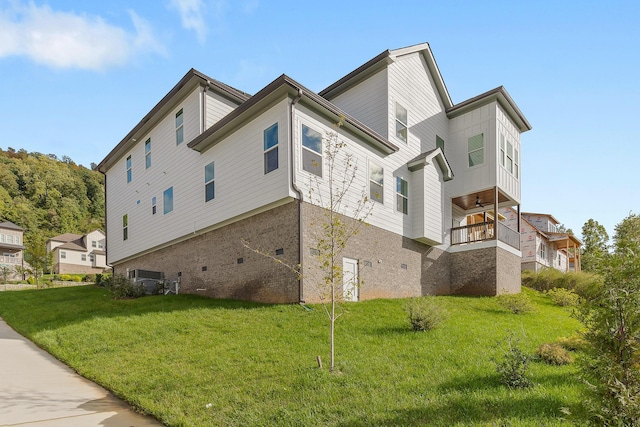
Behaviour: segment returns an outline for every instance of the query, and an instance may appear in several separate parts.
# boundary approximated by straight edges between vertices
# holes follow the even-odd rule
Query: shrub
[[[95,283],[96,277],[96,275],[94,274],[86,274],[83,279],[83,282],[91,283]]]
[[[82,277],[77,275],[73,275],[70,277],[70,281],[75,282],[82,282]]]
[[[412,299],[407,302],[405,307],[407,311],[410,324],[415,331],[425,331],[433,329],[446,319],[447,315],[447,311],[438,305],[433,297],[422,297]]]
[[[575,334],[569,337],[561,337],[556,340],[557,345],[558,344],[567,350],[572,351],[580,351],[586,349],[587,343],[580,335]]]
[[[145,288],[141,284],[132,282],[124,276],[120,275],[113,275],[106,285],[107,289],[111,292],[113,298],[116,299],[137,298],[145,295]]]
[[[561,306],[577,306],[580,300],[580,296],[572,290],[568,289],[560,288],[553,288],[546,292],[549,297],[554,304]]]
[[[511,333],[506,337],[507,347],[500,360],[492,359],[496,366],[497,373],[499,374],[501,383],[510,388],[526,388],[531,386],[532,382],[527,375],[527,372],[531,357],[522,350],[519,345],[519,340]]]
[[[540,360],[546,363],[553,365],[563,365],[568,364],[573,362],[573,356],[564,348],[560,344],[556,343],[544,343],[538,347],[536,353]]]
[[[35,284],[35,280],[33,276],[29,276],[27,280],[27,283],[32,285]]]
[[[535,307],[527,295],[523,292],[516,294],[510,294],[500,295],[496,298],[499,304],[510,311],[515,314],[521,314],[535,311]]]
[[[586,272],[568,272],[564,273],[553,268],[547,268],[538,272],[534,272],[527,270],[523,271],[521,276],[522,280],[522,285],[540,291],[547,291],[556,288],[572,290],[581,296],[595,286],[597,287],[601,282],[601,277],[595,274]]]
[[[71,281],[71,275],[67,274],[63,274],[59,276],[60,279],[58,280],[63,281]]]

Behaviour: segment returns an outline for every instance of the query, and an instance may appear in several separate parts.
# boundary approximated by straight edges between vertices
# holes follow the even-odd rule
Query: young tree
[[[581,308],[579,316],[587,328],[585,337],[591,345],[589,353],[583,364],[583,372],[593,393],[589,406],[603,425],[640,425],[640,217],[632,214],[616,226],[614,240],[614,252],[599,264],[599,272],[603,277],[602,285],[592,290]]]
[[[311,203],[321,208],[321,213],[311,224],[316,265],[305,269],[303,274],[300,266],[287,264],[264,251],[255,248],[247,241],[243,239],[243,245],[253,251],[269,257],[282,264],[302,278],[313,287],[329,321],[330,361],[329,371],[335,370],[335,322],[343,313],[341,304],[346,293],[343,284],[342,254],[349,240],[358,233],[365,220],[371,213],[373,206],[364,187],[359,191],[355,187],[358,170],[356,159],[346,148],[346,143],[340,140],[337,132],[328,132],[319,142],[324,153],[324,165],[320,165],[315,159],[309,164],[315,168],[327,169],[322,180],[314,174],[308,184],[308,198]],[[362,283],[356,278],[352,284],[356,288]],[[335,126],[342,127],[342,121]]]
[[[582,237],[584,245],[582,249],[582,253],[581,266],[584,271],[595,272],[598,270],[601,263],[608,254],[608,246],[609,236],[604,226],[603,226],[593,219],[589,219],[582,227]]]
[[[25,259],[29,264],[31,266],[30,271],[34,277],[38,290],[39,288],[39,283],[38,279],[50,269],[52,262],[52,253],[47,253],[45,239],[41,236],[32,235],[28,240],[25,250]]]

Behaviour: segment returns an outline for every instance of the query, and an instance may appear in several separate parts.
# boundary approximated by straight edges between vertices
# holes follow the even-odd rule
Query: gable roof
[[[398,147],[349,114],[343,111],[329,101],[310,90],[288,76],[283,74],[265,87],[249,99],[188,143],[188,147],[200,152],[204,151],[220,142],[223,138],[244,124],[253,115],[285,96],[300,96],[300,102],[313,109],[343,123],[343,128],[360,137],[382,152],[388,154],[398,151]]]
[[[25,230],[11,222],[7,221],[3,222],[0,222],[0,228],[9,229],[19,231],[23,231]]]
[[[100,163],[97,168],[100,172],[105,173],[112,163],[122,156],[125,153],[141,138],[163,117],[173,108],[175,101],[181,99],[193,90],[198,86],[207,87],[211,89],[220,95],[238,104],[240,104],[251,97],[249,94],[234,88],[221,82],[211,78],[200,72],[192,68],[182,78],[143,118],[123,139]]]
[[[446,110],[447,115],[450,119],[489,103],[495,101],[501,106],[518,127],[521,133],[532,129],[530,124],[503,86],[500,86],[455,105]]]
[[[386,50],[326,88],[317,94],[327,99],[332,99],[384,68],[391,63],[395,61],[398,57],[418,52],[423,55],[428,68],[434,81],[438,92],[446,109],[452,107],[453,103],[447,89],[434,57],[429,44],[427,43],[423,43],[412,46],[393,50]]]
[[[435,160],[442,172],[444,181],[448,181],[453,179],[453,173],[447,160],[442,150],[439,147],[422,153],[407,163],[408,169],[412,172],[421,168]]]
[[[521,215],[534,216],[543,216],[551,219],[556,224],[560,224],[560,222],[554,217],[550,214],[541,213],[523,212],[522,211]]]
[[[75,240],[80,239],[84,236],[81,235],[72,233],[64,233],[66,234],[59,235],[48,239],[48,241],[65,242],[70,242]]]

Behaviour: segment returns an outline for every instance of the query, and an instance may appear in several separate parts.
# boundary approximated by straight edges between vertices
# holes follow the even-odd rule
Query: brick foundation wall
[[[299,301],[299,283],[295,274],[272,259],[245,248],[241,242],[242,238],[250,242],[251,246],[266,252],[293,265],[298,264],[298,204],[296,200],[284,205],[172,245],[114,266],[114,274],[125,274],[127,269],[139,269],[164,272],[166,280],[177,280],[180,271],[180,292],[204,295],[215,298],[244,300],[275,303],[290,303]],[[275,256],[276,249],[282,249],[284,254]],[[243,263],[238,263],[239,258],[243,259]]]
[[[53,269],[54,273],[59,274],[100,274],[104,272],[109,269],[101,268],[95,268],[90,266],[70,264],[55,264]]]
[[[468,295],[478,295],[493,296],[505,293],[519,293],[521,286],[520,266],[521,258],[500,247],[488,247],[490,248],[473,249],[465,251],[451,253],[451,294]]]
[[[362,225],[359,233],[351,237],[341,256],[359,260],[359,277],[363,282],[359,290],[359,301],[377,298],[393,298],[412,297],[430,294],[447,294],[449,289],[449,254],[445,252],[394,233],[372,226]],[[322,278],[322,272],[318,266],[318,258],[311,253],[311,249],[315,247],[316,238],[315,236],[324,220],[321,208],[307,203],[302,203],[304,240],[303,245],[304,286],[303,299],[307,302],[317,302],[319,298],[315,284]],[[353,220],[343,216],[342,219],[353,225]],[[342,267],[342,257],[338,261]]]

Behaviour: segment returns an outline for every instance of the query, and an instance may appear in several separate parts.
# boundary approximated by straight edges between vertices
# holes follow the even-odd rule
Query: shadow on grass
[[[220,300],[201,296],[184,294],[178,295],[162,295],[146,296],[135,299],[114,300],[106,288],[88,285],[85,286],[4,292],[0,295],[0,316],[15,329],[24,334],[35,333],[39,331],[81,322],[96,318],[109,318],[125,316],[137,316],[153,313],[164,313],[196,309],[250,310],[273,306],[274,305],[234,300]]]

